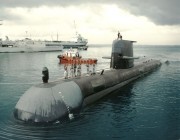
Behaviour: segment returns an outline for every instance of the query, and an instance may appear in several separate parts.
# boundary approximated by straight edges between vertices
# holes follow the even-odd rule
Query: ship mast
[[[75,34],[78,35],[76,27],[75,19],[74,22]]]
[[[57,42],[58,40],[59,35],[57,31]]]
[[[1,24],[0,22],[0,25],[3,25],[2,21],[4,20],[0,20]],[[3,38],[0,38],[0,42],[2,39]]]

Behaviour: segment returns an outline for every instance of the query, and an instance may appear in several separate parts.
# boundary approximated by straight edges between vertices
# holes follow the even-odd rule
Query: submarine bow
[[[82,101],[82,96],[81,91],[79,87],[75,82],[71,81],[67,82],[61,84],[56,82],[52,83],[35,85],[25,92],[18,102],[15,107],[14,114],[15,118],[19,119],[19,120],[35,122],[52,122],[57,120],[60,118],[65,117],[73,111],[78,109],[81,105]]]

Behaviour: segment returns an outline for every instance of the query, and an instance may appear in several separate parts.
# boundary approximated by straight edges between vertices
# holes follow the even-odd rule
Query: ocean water
[[[180,140],[180,46],[137,46],[134,47],[134,56],[140,56],[140,59],[136,61],[138,63],[145,59],[152,58],[161,60],[162,66],[154,72],[135,81],[116,91],[88,107],[83,109],[79,115],[72,120],[67,122],[44,125],[37,125],[24,123],[16,120],[13,116],[13,110],[17,102],[24,92],[34,84],[42,82],[41,77],[42,77],[41,72],[44,66],[48,67],[51,81],[55,80],[63,76],[63,66],[58,63],[57,55],[62,52],[32,53],[1,53],[0,56],[0,140],[62,140],[66,139],[79,140],[107,139],[130,140]],[[79,51],[83,57],[91,57],[98,58],[97,70],[109,68],[109,60],[105,59],[102,59],[102,56],[110,56],[111,50],[111,45],[90,45],[87,51]],[[168,60],[169,64],[163,63]],[[85,67],[82,71],[85,72]]]

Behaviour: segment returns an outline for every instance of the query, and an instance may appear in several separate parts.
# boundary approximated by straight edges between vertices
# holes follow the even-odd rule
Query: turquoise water
[[[25,124],[14,119],[13,112],[14,107],[21,96],[25,91],[33,85],[41,82],[41,71],[44,66],[48,66],[51,81],[55,80],[63,76],[63,66],[58,64],[57,56],[61,52],[35,53],[18,53],[0,54],[0,139],[17,140],[33,140],[41,140],[78,139],[76,140],[85,139],[110,139],[133,140],[131,139],[144,140],[146,139],[151,140],[179,140],[180,138],[180,54],[180,46],[134,46],[134,56],[140,56],[140,60],[138,62],[142,61],[143,59],[152,58],[160,59],[163,64],[159,69],[146,76],[139,79],[122,88],[92,105],[82,110],[80,114],[72,120],[68,122],[45,125],[41,125]],[[109,56],[111,52],[111,45],[90,45],[87,51],[81,51],[82,57],[91,57],[98,58],[98,63],[95,69],[100,70],[109,67],[109,60],[106,59],[102,59],[102,56]],[[171,63],[168,65],[163,63],[167,60]],[[85,73],[85,68],[83,70]]]

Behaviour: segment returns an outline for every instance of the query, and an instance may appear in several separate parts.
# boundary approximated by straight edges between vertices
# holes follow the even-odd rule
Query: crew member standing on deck
[[[77,69],[77,76],[81,76],[81,65],[80,63]]]
[[[68,70],[67,65],[64,65],[64,71],[65,69],[64,74],[64,78],[67,79],[68,77]]]
[[[90,74],[89,65],[90,64],[85,65],[87,66],[87,75],[89,75]]]
[[[121,39],[122,41],[122,36],[118,30],[118,39]]]
[[[120,32],[118,30],[118,38],[117,39],[121,38],[120,37]]]

